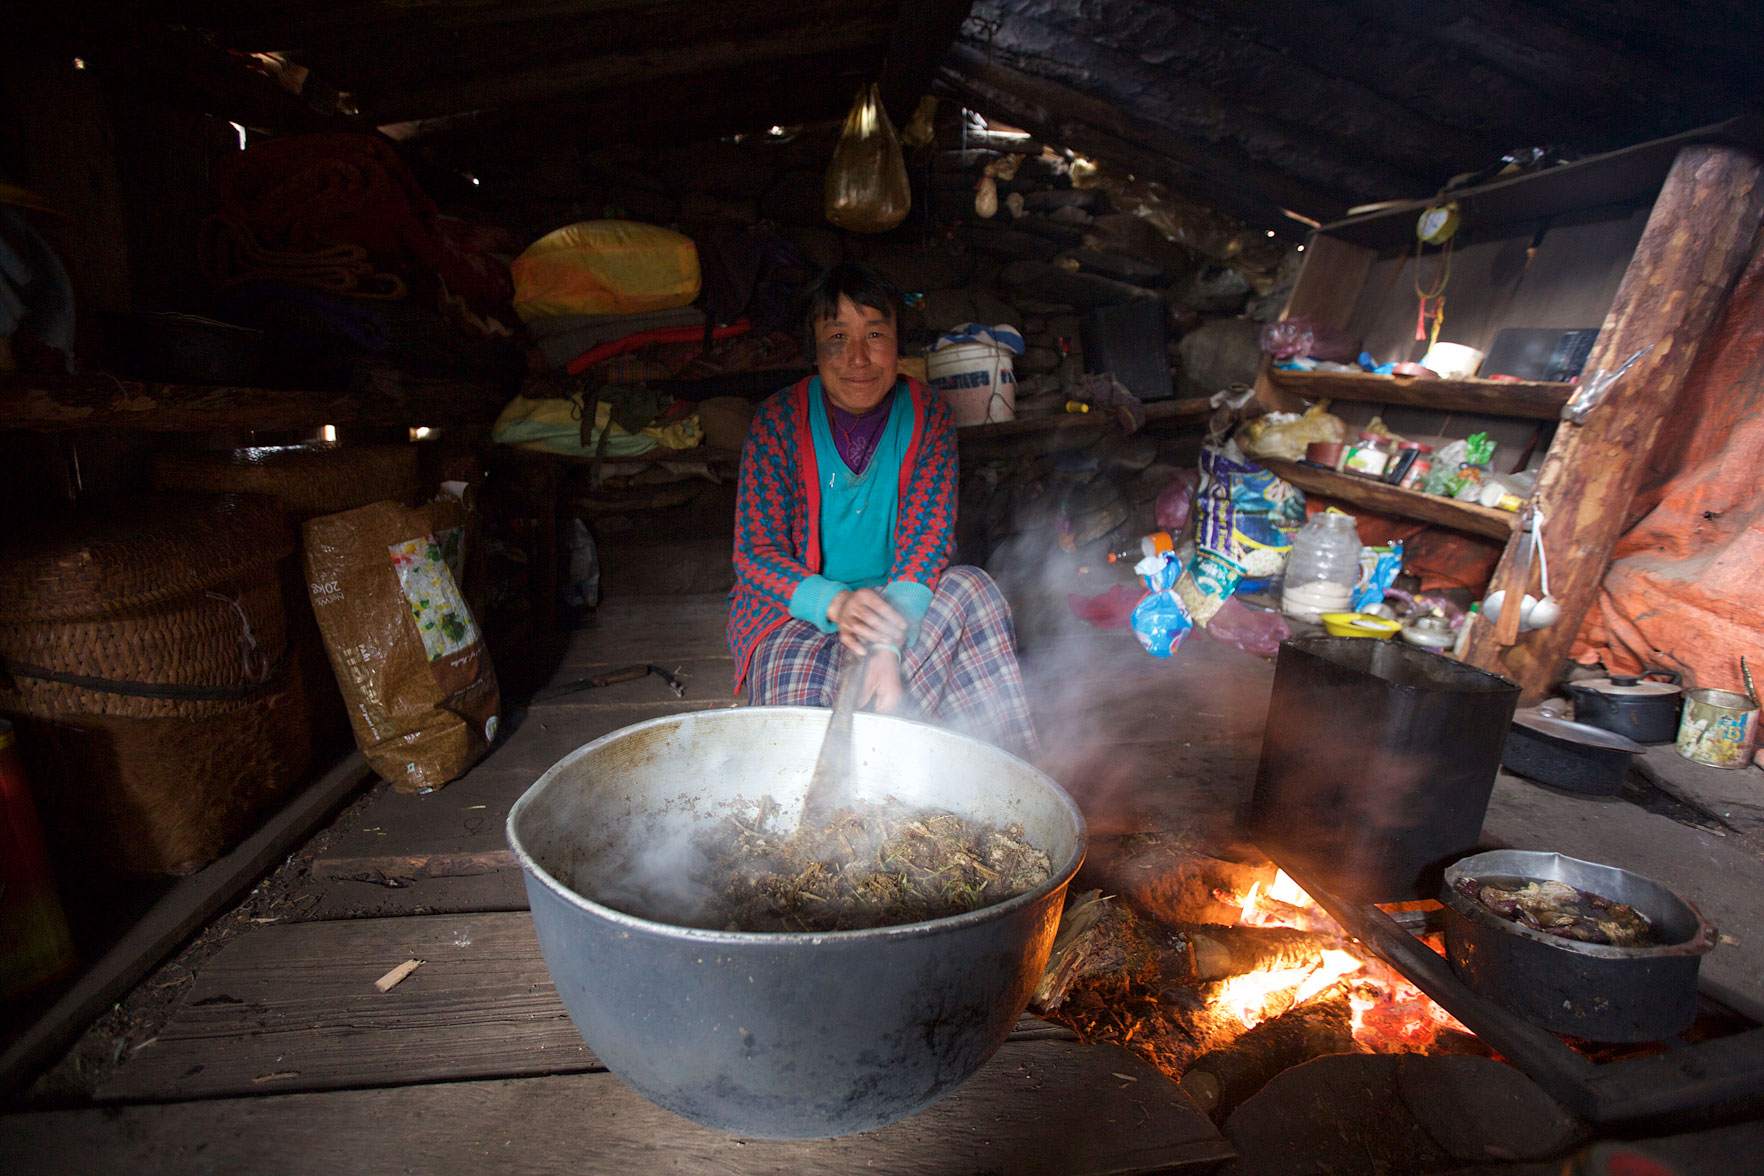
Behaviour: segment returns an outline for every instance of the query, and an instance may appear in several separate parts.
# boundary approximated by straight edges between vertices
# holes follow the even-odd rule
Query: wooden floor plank
[[[598,610],[593,620],[570,634],[560,662],[560,674],[576,675],[571,671],[590,666],[693,661],[730,656],[725,632],[729,608],[725,593],[696,595],[631,597],[610,599]]]
[[[352,880],[329,880],[308,884],[315,897],[301,906],[298,918],[303,922],[342,919],[391,918],[396,916],[518,911],[527,910],[528,901],[522,876],[517,869],[485,875],[425,879],[397,886]]]
[[[529,915],[514,913],[359,920],[266,926],[231,942],[201,968],[191,989],[156,1039],[138,1050],[97,1093],[101,1099],[176,1099],[583,1071],[599,1067],[561,1006],[539,950]],[[426,962],[389,993],[377,992],[373,981],[412,957]]]
[[[661,1171],[757,1176],[762,1173],[866,1171],[889,1176],[952,1176],[1028,1172],[1088,1176],[1208,1169],[1235,1154],[1216,1129],[1172,1081],[1122,1048],[1041,1040],[1009,1042],[971,1081],[925,1112],[886,1128],[831,1141],[781,1142],[742,1138],[699,1127],[648,1104],[608,1073],[213,1100],[0,1117],[0,1153],[16,1158],[14,1176],[45,1174],[315,1174],[408,1171],[444,1176],[502,1171],[618,1176]]]
[[[730,706],[729,700],[670,700],[663,702],[581,706],[552,705],[529,710],[512,733],[465,776],[432,793],[417,795],[385,790],[359,812],[352,828],[343,832],[326,854],[330,857],[480,851],[504,847],[502,824],[510,807],[540,775],[572,750],[621,728],[670,714]]]
[[[136,1051],[96,1092],[103,1101],[162,1101],[588,1071],[600,1066],[569,1020],[543,963],[529,914],[521,912],[298,923],[262,927],[228,944],[208,962],[156,1038]],[[389,993],[376,992],[373,981],[412,957],[426,962]],[[1070,1038],[1069,1030],[1025,1016],[1015,1039]]]
[[[31,1075],[72,1044],[91,1021],[120,998],[182,942],[228,906],[261,875],[324,824],[351,795],[364,786],[371,773],[359,752],[350,754],[301,785],[275,813],[231,851],[196,873],[178,880],[114,946],[87,969],[65,994],[0,1055],[0,1095],[24,1085]]]
[[[733,661],[726,651],[720,656],[675,660],[655,664],[678,679],[686,693],[675,696],[666,680],[653,674],[629,681],[613,683],[531,703],[533,709],[567,705],[622,703],[666,703],[680,697],[693,702],[727,702],[733,699]],[[548,689],[591,676],[593,671],[562,667],[547,682]],[[648,659],[631,664],[650,664]]]

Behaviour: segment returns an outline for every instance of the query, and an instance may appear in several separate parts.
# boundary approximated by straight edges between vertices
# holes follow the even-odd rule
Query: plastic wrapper
[[[1204,446],[1200,460],[1201,483],[1194,499],[1196,553],[1191,565],[1196,573],[1190,578],[1196,591],[1208,591],[1231,575],[1233,569],[1241,583],[1236,590],[1261,591],[1283,571],[1293,536],[1306,521],[1303,492],[1247,459],[1234,441]],[[1205,555],[1213,557],[1205,567],[1197,566]],[[1199,603],[1199,597],[1189,603],[1192,610]]]
[[[1351,610],[1360,611],[1384,601],[1386,591],[1392,587],[1403,566],[1403,544],[1399,540],[1386,547],[1362,547],[1359,578],[1349,605]]]
[[[1198,471],[1183,470],[1175,474],[1157,497],[1154,507],[1155,520],[1159,528],[1173,535],[1180,534],[1189,520],[1199,479]]]
[[[904,220],[911,206],[911,194],[900,143],[880,99],[874,83],[858,95],[849,112],[825,177],[825,210],[828,220],[841,228],[854,232],[879,233],[894,228]]]
[[[1174,588],[1166,588],[1149,593],[1134,609],[1131,615],[1131,626],[1136,637],[1147,652],[1156,657],[1170,657],[1194,626],[1194,621]],[[1162,566],[1148,577],[1149,582],[1162,582],[1175,567],[1174,558],[1166,554],[1156,558]]]
[[[1260,337],[1260,349],[1277,359],[1312,358],[1337,363],[1347,363],[1355,360],[1359,352],[1358,341],[1344,330],[1325,325],[1304,315],[1263,326]]]
[[[1246,422],[1236,439],[1245,455],[1273,457],[1296,461],[1303,459],[1310,443],[1341,443],[1347,440],[1346,422],[1328,411],[1329,401],[1323,400],[1311,406],[1304,414],[1270,413]]]
[[[1175,591],[1195,620],[1206,625],[1238,589],[1244,577],[1242,566],[1215,551],[1200,549],[1177,579]]]
[[[1252,609],[1234,598],[1224,602],[1206,626],[1210,635],[1255,656],[1269,658],[1277,656],[1280,644],[1291,636],[1291,630],[1285,619],[1277,612]]]

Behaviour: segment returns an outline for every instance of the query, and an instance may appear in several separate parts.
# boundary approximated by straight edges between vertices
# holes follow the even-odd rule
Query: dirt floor
[[[1217,1132],[1163,1076],[1123,1049],[1077,1046],[1060,1029],[1026,1020],[988,1069],[934,1113],[835,1144],[741,1144],[647,1107],[607,1074],[561,1012],[533,940],[524,887],[501,832],[508,807],[551,762],[597,736],[661,714],[733,705],[720,584],[728,565],[701,539],[680,546],[623,543],[607,560],[609,597],[597,614],[509,672],[508,732],[487,760],[441,792],[414,798],[375,784],[99,1020],[0,1124],[0,1150],[28,1157],[22,1171],[269,1171],[464,1170],[498,1158],[532,1170],[610,1171],[666,1161],[671,1170],[741,1172],[840,1165],[918,1172],[1125,1172],[1214,1167],[1236,1149],[1227,1172],[1551,1172],[1594,1135],[1508,1066],[1478,1058],[1397,1060],[1350,1055],[1291,1070]],[[1079,800],[1094,839],[1141,832],[1223,847],[1239,841],[1237,822],[1253,787],[1274,665],[1197,633],[1170,660],[1149,658],[1126,630],[1098,631],[1070,616],[1064,593],[1101,591],[1109,582],[1052,548],[1037,562],[995,568],[1015,605],[1024,668],[1044,746],[1041,764]],[[1655,772],[1639,777],[1631,796],[1593,801],[1501,776],[1484,830],[1487,845],[1550,848],[1643,871],[1697,901],[1725,932],[1704,968],[1705,992],[1761,1020],[1764,1013],[1764,858],[1742,789]],[[1686,1173],[1736,1171],[1720,1158],[1752,1154],[1764,1139],[1756,1123],[1668,1138],[1657,1147]],[[655,663],[685,682],[683,700],[655,675],[524,707],[529,689],[635,663]],[[571,1125],[543,1148],[511,1125],[564,1114]],[[371,982],[406,957],[427,962],[383,998]],[[631,590],[663,581],[677,593]],[[388,1121],[432,1126],[387,1131]]]

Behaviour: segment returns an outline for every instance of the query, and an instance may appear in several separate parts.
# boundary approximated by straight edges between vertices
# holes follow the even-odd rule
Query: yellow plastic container
[[[1402,630],[1399,622],[1364,613],[1352,612],[1334,612],[1321,614],[1321,620],[1330,636],[1388,639]]]
[[[661,227],[631,221],[601,220],[581,222],[556,230],[533,243],[510,265],[515,283],[514,308],[524,321],[564,315],[634,314],[675,308],[691,303],[701,291],[701,273],[696,247],[690,237]]]

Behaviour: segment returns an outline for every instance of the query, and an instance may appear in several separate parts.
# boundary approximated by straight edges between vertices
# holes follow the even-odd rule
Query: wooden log
[[[1764,211],[1764,166],[1753,152],[1721,144],[1683,147],[1666,179],[1583,374],[1583,381],[1599,370],[1614,371],[1643,346],[1653,349],[1611,388],[1583,425],[1564,424],[1539,473],[1535,500],[1546,519],[1544,542],[1551,566],[1551,587],[1562,608],[1557,623],[1520,635],[1512,647],[1503,649],[1493,626],[1473,627],[1467,661],[1521,682],[1523,706],[1537,703],[1551,690],[1602,580],[1663,420],[1676,410],[1689,370],[1733,283],[1752,250]],[[1510,543],[1494,581],[1507,584],[1522,544]]]
[[[1271,968],[1294,968],[1327,949],[1341,945],[1341,936],[1323,931],[1298,931],[1292,927],[1232,927],[1203,924],[1181,931],[1191,945],[1189,975],[1179,975],[1180,956],[1165,956],[1174,964],[1163,973],[1167,980],[1194,982],[1224,979],[1250,971],[1262,971]]]
[[[1095,97],[989,59],[985,52],[957,43],[938,72],[939,83],[975,109],[1029,131],[1045,141],[1059,143],[1130,167],[1135,173],[1167,182],[1218,210],[1257,225],[1298,227],[1281,212],[1288,207],[1315,220],[1327,222],[1340,217],[1353,200],[1345,193],[1299,182],[1273,168],[1234,159],[1161,127],[1123,116],[1120,110]]]
[[[1325,1054],[1353,1052],[1355,1047],[1351,1029],[1351,1009],[1346,993],[1337,990],[1334,995],[1323,995],[1253,1027],[1229,1045],[1198,1056],[1182,1077],[1181,1088],[1218,1122],[1284,1070]]]

